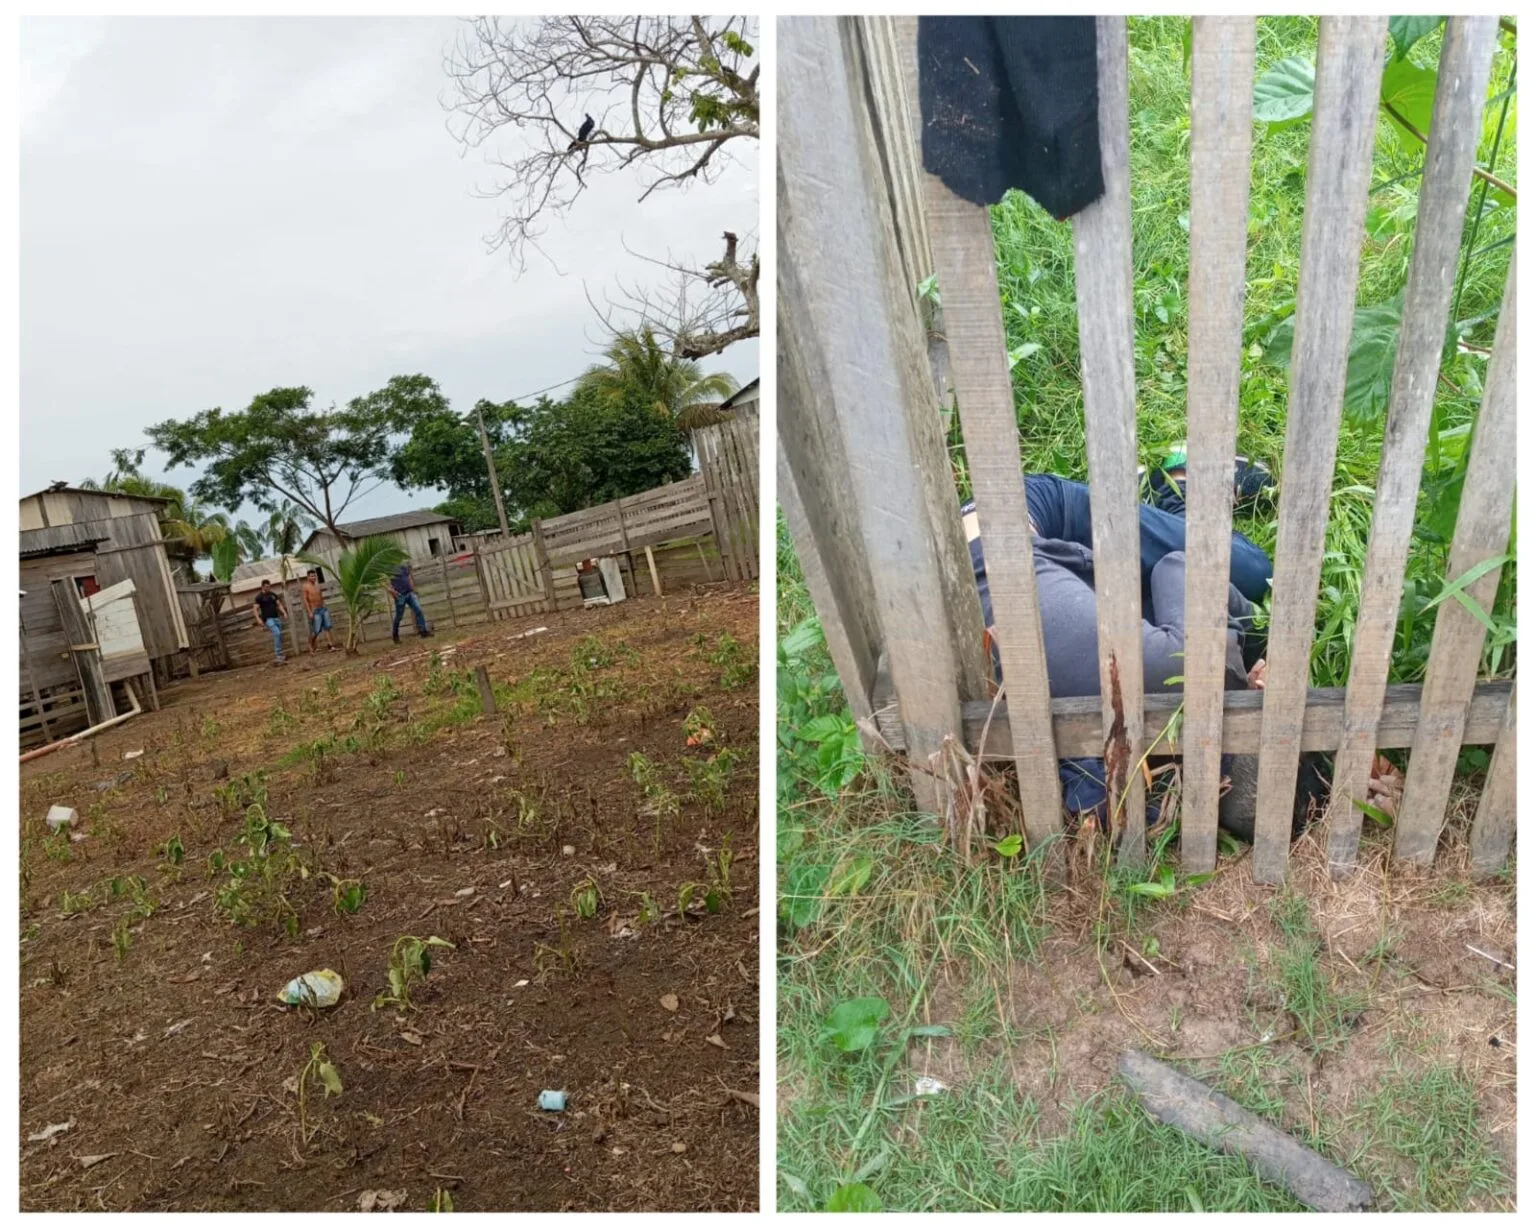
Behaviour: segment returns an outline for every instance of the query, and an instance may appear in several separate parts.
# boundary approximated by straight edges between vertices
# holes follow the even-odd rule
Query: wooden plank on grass
[[[1144,750],[1143,709],[1142,614],[1136,462],[1136,424],[1129,173],[1128,48],[1124,17],[1097,17],[1098,112],[1105,192],[1073,219],[1077,301],[1091,508],[1105,775],[1113,826],[1124,831],[1119,844],[1121,863],[1141,861],[1145,850],[1145,804],[1143,778],[1137,766]]]
[[[1192,55],[1190,245],[1186,495],[1187,507],[1182,807],[1180,819],[1180,853],[1186,872],[1207,872],[1215,866],[1230,575],[1233,469],[1236,441],[1246,257],[1256,23],[1253,17],[1195,17]]]
[[[1516,693],[1514,684],[1510,689],[1505,717],[1486,777],[1470,835],[1470,867],[1475,874],[1490,875],[1502,869],[1509,855],[1514,835],[1516,811]]]
[[[1389,670],[1429,426],[1456,275],[1471,174],[1482,130],[1482,114],[1497,27],[1497,17],[1450,17],[1447,21],[1414,235],[1414,250],[1406,291],[1387,422],[1384,431],[1372,522],[1353,637],[1344,736],[1336,756],[1328,820],[1327,853],[1330,872],[1337,876],[1354,866],[1363,816],[1353,801],[1365,802],[1376,752],[1375,729]]]
[[[1257,787],[1253,873],[1259,883],[1282,881],[1288,855],[1316,609],[1370,179],[1380,84],[1386,49],[1386,17],[1324,17],[1321,24],[1299,275],[1268,644],[1264,718]]]
[[[778,180],[779,258],[798,265],[797,300],[787,302],[781,281],[780,310],[800,316],[821,343],[826,381],[809,410],[834,417],[846,451],[848,502],[869,563],[876,609],[891,660],[913,767],[912,784],[920,807],[943,814],[948,796],[927,773],[947,738],[959,735],[965,652],[962,628],[972,628],[977,694],[985,694],[979,603],[969,566],[912,293],[902,285],[889,208],[871,141],[861,82],[851,72],[846,43],[849,33],[838,19],[813,17],[786,23],[780,28]],[[949,485],[948,522],[939,514],[936,486]]]
[[[1293,1197],[1315,1211],[1332,1212],[1362,1211],[1372,1204],[1372,1191],[1368,1185],[1224,1095],[1140,1051],[1130,1050],[1120,1056],[1117,1070],[1154,1118],[1179,1130],[1211,1148],[1242,1157],[1260,1177],[1289,1191]]]
[[[1468,584],[1464,579],[1475,569],[1503,555],[1509,546],[1516,471],[1516,254],[1512,251],[1482,406],[1475,424],[1445,582],[1463,584],[1461,591],[1484,615],[1492,608],[1502,568],[1494,565]],[[1420,724],[1415,736],[1395,828],[1394,852],[1399,858],[1426,865],[1432,860],[1443,823],[1458,754],[1463,743],[1467,702],[1473,690],[1486,633],[1483,622],[1458,597],[1448,597],[1438,606],[1425,678]]]
[[[1051,727],[1049,683],[1035,581],[1027,502],[1020,467],[1020,446],[996,273],[996,257],[988,209],[959,198],[936,177],[926,174],[924,203],[933,255],[948,322],[949,355],[984,552],[1004,686],[1012,698],[1010,731],[1027,836],[1032,847],[1061,831],[1061,791]]]

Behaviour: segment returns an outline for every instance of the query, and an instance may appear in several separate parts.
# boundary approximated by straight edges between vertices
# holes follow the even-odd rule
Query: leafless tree
[[[467,148],[479,148],[508,126],[528,137],[517,155],[489,159],[506,173],[490,193],[507,201],[508,211],[491,240],[520,264],[542,232],[542,220],[570,209],[595,174],[636,171],[643,201],[659,189],[714,182],[731,160],[732,142],[759,139],[759,107],[755,17],[558,17],[516,20],[480,18],[469,21],[446,65],[458,95],[451,105],[455,134]],[[757,256],[742,252],[736,235],[727,231],[722,258],[701,267],[653,258],[691,290],[672,307],[659,292],[619,289],[626,306],[672,339],[680,355],[697,359],[758,333]]]

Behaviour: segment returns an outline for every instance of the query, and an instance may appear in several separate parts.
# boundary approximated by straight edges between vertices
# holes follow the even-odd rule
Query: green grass
[[[1022,965],[1041,965],[1045,941],[1061,921],[1033,860],[987,854],[965,867],[880,762],[864,760],[782,520],[778,532],[779,1207],[815,1211],[856,1183],[888,1210],[1299,1210],[1286,1194],[1255,1179],[1248,1168],[1155,1123],[1115,1084],[1047,1116],[1015,1083],[1008,1055],[1026,1043],[1013,1009],[1011,979]],[[1292,1122],[1311,1064],[1364,1053],[1359,1016],[1390,959],[1392,940],[1364,958],[1368,984],[1346,973],[1321,941],[1304,896],[1277,895],[1268,914],[1277,936],[1249,954],[1247,1027],[1295,1033],[1289,1045],[1234,1047],[1189,1070],[1373,1183],[1379,1209],[1450,1210],[1514,1197],[1478,1112],[1476,1090],[1462,1071],[1407,1054],[1365,1099],[1321,1109],[1311,1127]],[[1131,20],[1131,172],[1139,455],[1150,466],[1185,432],[1189,79],[1183,63],[1183,18]],[[1016,193],[992,211],[1024,469],[1086,478],[1071,230]],[[1238,450],[1268,463],[1283,483],[1288,371],[1271,357],[1271,337],[1294,309],[1310,125],[1255,131]],[[1421,679],[1434,618],[1418,611],[1440,589],[1465,440],[1480,400],[1485,357],[1462,352],[1448,363],[1438,399],[1392,672],[1394,682]],[[1346,681],[1383,431],[1382,417],[1348,417],[1341,431],[1313,653],[1314,686]],[[1381,127],[1357,306],[1380,304],[1403,290],[1411,260],[1420,156]],[[1199,892],[1178,881],[1168,899],[1137,892],[1156,870],[1105,875],[1096,921],[1065,934],[1104,954],[1124,938],[1139,950],[1161,918],[1174,918]],[[1454,309],[1466,343],[1490,346],[1514,231],[1513,208],[1484,214]],[[1289,55],[1316,53],[1315,19],[1260,19],[1258,72]],[[868,1046],[846,1053],[830,1039],[829,1017],[842,1003],[879,998],[889,1009]],[[911,1095],[912,1074],[928,1044],[965,1070],[958,1086],[935,1097]],[[1273,552],[1275,507],[1240,517],[1237,527]],[[1502,35],[1489,95],[1505,90],[1513,75],[1513,37]],[[1514,108],[1492,170],[1515,180]],[[970,494],[957,421],[947,434],[958,490]],[[1486,673],[1511,672],[1513,649],[1484,654]],[[1435,64],[1439,32],[1413,48],[1415,63]],[[1513,611],[1513,568],[1507,569],[1495,616]],[[1489,113],[1479,160],[1489,164],[1498,108]],[[1048,1027],[1043,1038],[1054,1064],[1057,1037]],[[1106,1009],[1081,995],[1068,1006]]]

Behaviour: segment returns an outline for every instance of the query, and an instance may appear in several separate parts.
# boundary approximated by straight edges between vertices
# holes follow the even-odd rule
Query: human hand
[[[1265,689],[1266,660],[1261,658],[1254,665],[1247,676],[1250,689]]]

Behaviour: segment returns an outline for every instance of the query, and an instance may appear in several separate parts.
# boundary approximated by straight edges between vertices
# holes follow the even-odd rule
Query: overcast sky
[[[568,217],[554,220],[542,244],[560,271],[533,254],[521,274],[483,242],[501,218],[499,202],[476,195],[495,181],[481,151],[465,155],[445,126],[443,57],[461,26],[450,19],[167,19],[27,19],[21,34],[21,491],[107,473],[112,446],[145,446],[144,426],[211,407],[243,408],[254,394],[277,386],[308,385],[321,407],[379,388],[393,375],[422,372],[437,380],[456,408],[467,411],[481,396],[501,401],[572,377],[595,359],[602,337],[586,297],[659,275],[623,249],[707,260],[719,256],[721,230],[757,230],[756,150],[712,187],[657,193],[640,206],[636,179],[598,178]],[[347,515],[377,515],[437,501],[431,493],[383,489],[350,507]],[[758,373],[755,341],[712,361],[745,381]],[[145,469],[184,486],[196,475],[150,452]],[[523,138],[507,131],[500,152]]]

